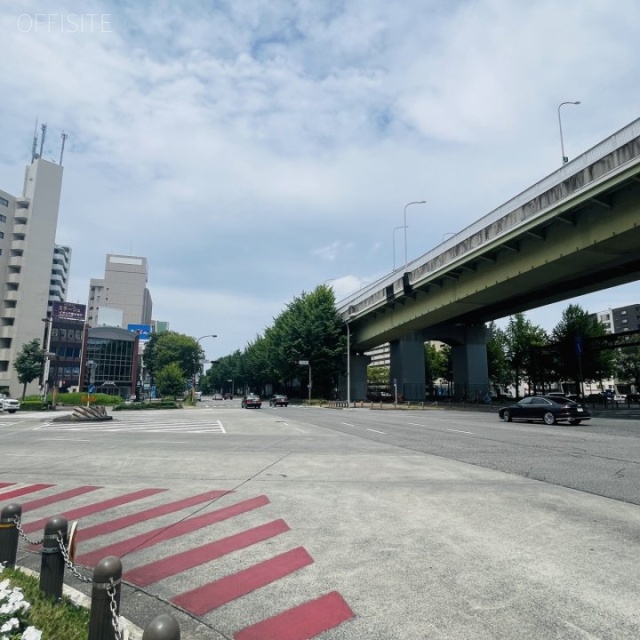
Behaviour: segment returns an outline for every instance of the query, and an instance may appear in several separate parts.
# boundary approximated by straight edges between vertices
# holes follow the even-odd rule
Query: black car
[[[270,398],[269,403],[270,406],[282,406],[287,407],[289,402],[287,396],[285,395],[276,394]]]
[[[524,398],[517,403],[500,409],[499,416],[503,421],[508,422],[515,420],[534,421],[539,420],[548,425],[552,425],[562,421],[574,425],[580,424],[581,421],[590,419],[590,414],[585,407],[565,397],[545,395],[547,396],[529,396]]]

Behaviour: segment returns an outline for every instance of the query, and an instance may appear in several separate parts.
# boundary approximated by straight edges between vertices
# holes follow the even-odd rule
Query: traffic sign
[[[309,365],[309,361],[307,360],[299,360],[298,363],[301,366],[307,366]]]
[[[91,394],[95,393],[95,386],[94,384],[90,384],[88,387],[88,392]]]

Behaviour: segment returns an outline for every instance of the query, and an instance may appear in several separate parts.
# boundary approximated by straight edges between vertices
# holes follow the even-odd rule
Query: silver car
[[[2,406],[2,410],[10,413],[14,413],[20,409],[20,403],[18,400],[9,398],[4,398],[1,400]]]

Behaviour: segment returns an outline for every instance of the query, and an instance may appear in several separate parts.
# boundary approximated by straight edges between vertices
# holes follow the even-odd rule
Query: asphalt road
[[[368,640],[492,638],[571,639],[640,637],[640,477],[640,423],[635,420],[598,418],[576,427],[500,423],[495,412],[334,410],[293,407],[241,410],[238,403],[205,401],[195,410],[118,414],[114,422],[85,426],[50,422],[51,415],[0,417],[0,506],[12,492],[50,484],[10,500],[32,505],[22,520],[34,524],[53,513],[82,512],[80,558],[119,549],[132,586],[123,591],[122,612],[142,627],[160,610],[172,610],[183,626],[182,638]],[[21,546],[20,561],[37,565],[38,557]],[[148,492],[143,499],[125,498],[137,492]]]

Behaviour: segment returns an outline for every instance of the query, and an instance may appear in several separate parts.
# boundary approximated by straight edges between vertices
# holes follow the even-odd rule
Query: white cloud
[[[127,4],[96,0],[78,5],[70,0],[55,0],[56,13],[108,13],[110,32],[20,32],[17,17],[43,11],[35,0],[26,1],[0,9],[0,75],[3,79],[3,144],[0,150],[0,188],[16,193],[21,189],[22,165],[28,160],[35,117],[50,124],[44,157],[58,158],[61,130],[69,132],[58,239],[73,246],[71,299],[86,300],[89,277],[101,277],[106,252],[131,252],[148,257],[155,316],[192,335],[208,332],[196,310],[205,309],[229,320],[216,342],[232,351],[254,337],[294,296],[332,278],[335,293],[356,291],[363,283],[392,270],[394,228],[403,223],[404,204],[425,198],[427,205],[409,212],[409,259],[417,257],[558,167],[560,155],[556,106],[566,99],[583,103],[564,112],[565,145],[572,158],[636,118],[640,95],[637,77],[639,5],[633,0],[619,0],[614,12],[605,0],[539,1],[527,4],[513,0],[430,1],[394,3],[371,0],[205,2]],[[593,304],[606,309],[616,290],[599,293]],[[395,259],[403,260],[403,242],[396,233]],[[190,312],[190,298],[204,300]]]

